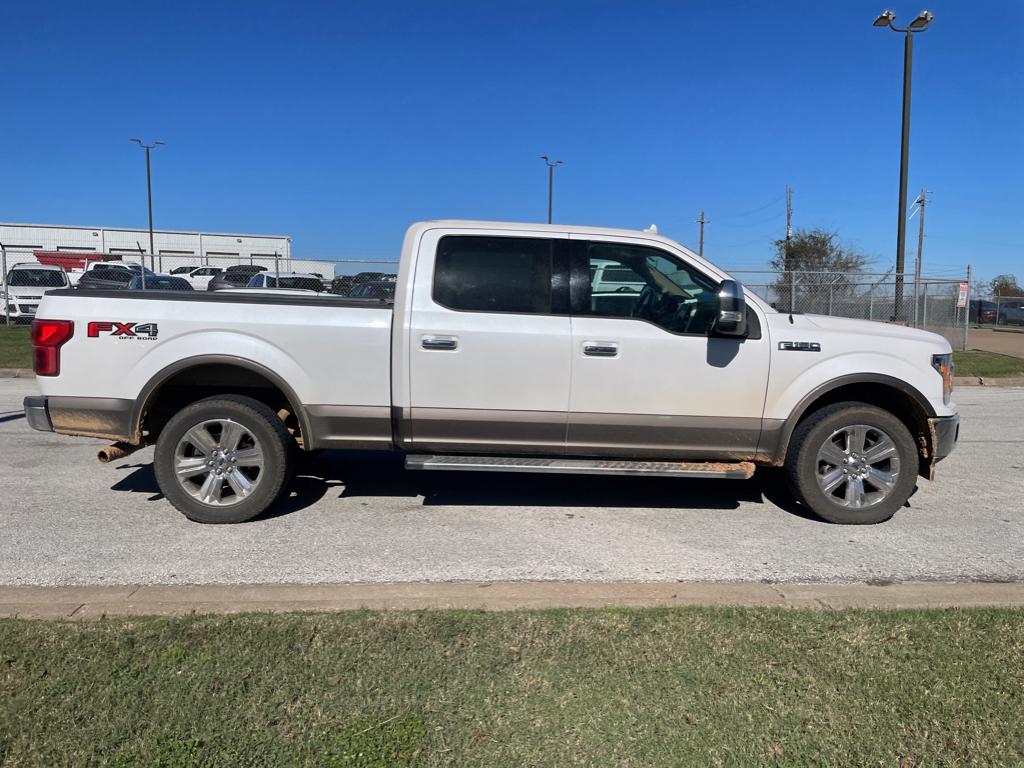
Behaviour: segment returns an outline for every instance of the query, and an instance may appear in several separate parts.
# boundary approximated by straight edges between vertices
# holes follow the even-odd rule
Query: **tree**
[[[782,311],[794,309],[806,312],[828,313],[837,299],[848,298],[854,294],[868,259],[862,254],[839,244],[837,233],[817,229],[809,230],[797,229],[790,240],[774,241],[775,255],[769,264],[779,275],[773,286],[778,299],[775,303],[776,308]]]
[[[1010,274],[1004,274],[996,276],[991,282],[990,285],[991,294],[995,296],[1024,297],[1024,289],[1019,285],[1015,276]]]

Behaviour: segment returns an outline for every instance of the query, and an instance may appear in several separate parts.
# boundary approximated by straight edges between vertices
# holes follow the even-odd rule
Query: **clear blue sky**
[[[8,3],[3,11],[4,40],[0,48],[0,220],[118,226],[146,226],[144,162],[130,135],[167,141],[153,156],[157,227],[292,235],[295,255],[384,258],[397,253],[405,226],[414,219],[459,217],[542,221],[546,215],[546,171],[538,155],[547,153],[566,162],[556,173],[555,221],[642,228],[655,221],[662,232],[695,247],[697,213],[707,212],[706,255],[731,269],[763,265],[784,228],[784,188],[794,187],[796,227],[828,227],[887,269],[894,259],[902,60],[902,36],[870,26],[888,0],[828,2],[369,2]],[[910,201],[922,185],[932,191],[924,271],[951,273],[970,260],[982,277],[1024,270],[1024,3],[938,1],[931,30],[916,39]],[[907,23],[921,7],[899,0],[893,9]],[[916,243],[916,218],[908,237],[911,257]]]

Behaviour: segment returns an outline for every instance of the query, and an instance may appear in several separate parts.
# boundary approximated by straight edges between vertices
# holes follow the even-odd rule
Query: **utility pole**
[[[787,185],[786,192],[786,203],[787,207],[786,222],[786,236],[785,238],[788,245],[792,238],[792,188]]]
[[[553,190],[553,175],[555,167],[564,163],[560,160],[551,161],[547,155],[544,155],[539,157],[544,160],[548,169],[548,223],[552,224]]]
[[[793,242],[793,187],[787,184],[785,186],[785,267],[787,272],[790,267],[790,246]]]
[[[922,262],[924,230],[925,208],[927,202],[926,195],[927,190],[922,188],[921,192],[915,203],[918,207],[919,219],[919,230],[918,237],[917,254],[915,262],[914,285],[914,301],[915,305],[914,314],[914,327],[918,327],[918,310]]]
[[[791,256],[792,226],[792,190],[791,186],[787,185],[786,190],[786,226],[784,248],[784,271],[789,273],[790,299],[790,315],[795,309],[795,273],[792,269]]]
[[[703,255],[704,229],[705,224],[710,223],[710,220],[705,220],[705,213],[702,209],[700,216],[696,221],[699,225],[699,252],[698,254],[702,259]]]

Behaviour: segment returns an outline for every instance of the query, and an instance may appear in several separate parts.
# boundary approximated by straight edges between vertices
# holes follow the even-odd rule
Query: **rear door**
[[[567,444],[569,454],[626,457],[717,459],[750,457],[755,453],[760,435],[768,375],[769,343],[753,306],[748,312],[749,338],[716,337],[712,331],[717,311],[718,279],[659,243],[643,244],[624,238],[591,242],[583,236],[574,236],[572,248],[573,364]]]
[[[402,436],[402,443],[417,450],[504,453],[559,453],[563,452],[570,392],[571,326],[568,311],[567,234],[544,232],[505,232],[429,230],[421,240],[413,285],[408,354],[410,412],[401,420],[410,433]]]

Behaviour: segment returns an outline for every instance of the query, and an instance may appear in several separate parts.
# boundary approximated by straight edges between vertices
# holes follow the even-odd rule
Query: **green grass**
[[[0,621],[0,765],[325,766],[456,765],[460,766],[903,765],[1007,765],[1024,763],[1024,610],[872,611],[827,612],[756,609],[613,609],[496,613],[457,611],[222,616],[77,622]]]
[[[10,326],[0,325],[0,368],[32,368],[32,356],[30,338],[30,326]],[[2,322],[2,315],[0,315],[0,322]]]
[[[963,352],[954,352],[954,367],[955,375],[960,376],[1001,377],[1024,376],[1024,358],[983,351],[974,350]]]

